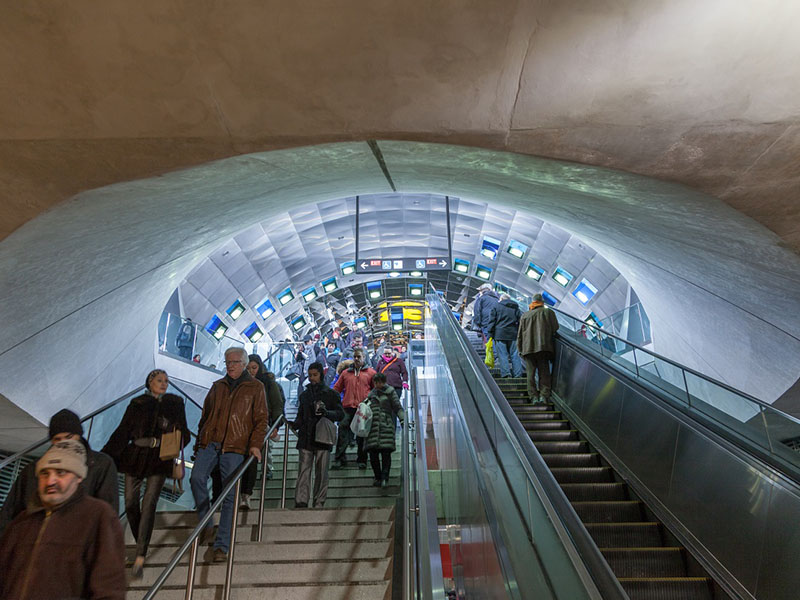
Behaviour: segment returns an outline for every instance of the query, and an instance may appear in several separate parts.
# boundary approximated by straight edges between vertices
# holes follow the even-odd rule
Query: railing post
[[[193,542],[191,548],[189,561],[188,565],[187,580],[185,594],[185,600],[190,600],[192,599],[197,558],[199,545],[199,537],[196,537]]]
[[[261,543],[263,530],[264,506],[265,500],[267,475],[267,456],[269,445],[269,436],[268,436],[263,448],[262,457],[262,471],[260,492],[259,505],[259,510],[257,524],[257,532],[256,541]]]
[[[283,463],[282,482],[281,493],[280,508],[283,509],[286,507],[286,497],[287,477],[289,442],[289,425],[287,419],[284,424],[284,446]]]
[[[232,527],[230,537],[226,568],[226,573],[223,591],[223,600],[229,600],[232,581],[232,577],[235,547],[238,523],[238,517],[240,497],[241,487],[241,476],[237,481],[235,488],[234,502],[232,518]]]

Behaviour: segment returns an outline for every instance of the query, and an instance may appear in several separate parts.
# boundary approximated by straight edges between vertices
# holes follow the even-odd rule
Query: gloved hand
[[[405,390],[408,390],[409,388],[409,384],[407,382],[403,382],[402,384],[402,388]]]

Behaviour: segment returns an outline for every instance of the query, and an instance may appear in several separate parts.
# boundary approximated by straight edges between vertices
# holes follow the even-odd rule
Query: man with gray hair
[[[481,333],[483,338],[483,342],[486,343],[490,337],[489,332],[491,317],[491,310],[499,301],[498,295],[492,288],[491,284],[485,283],[478,288],[479,294],[474,303],[472,324],[474,329],[478,329]]]
[[[525,360],[527,373],[527,388],[530,401],[535,404],[549,402],[552,384],[551,362],[554,357],[554,338],[559,326],[555,312],[544,305],[542,294],[535,294],[529,310],[521,317],[517,338],[517,344],[518,350]],[[539,381],[537,390],[536,376],[538,372]]]
[[[191,476],[191,487],[199,518],[203,518],[210,508],[208,485],[208,480],[213,470],[218,467],[224,485],[243,461],[246,455],[251,454],[261,461],[261,450],[268,427],[268,415],[264,385],[247,373],[248,355],[244,348],[229,348],[225,353],[226,376],[214,382],[205,399],[201,418],[198,427],[198,436],[195,448],[196,455]],[[233,489],[223,502],[214,549],[213,558],[215,562],[225,561],[228,555],[233,512],[234,494]]]

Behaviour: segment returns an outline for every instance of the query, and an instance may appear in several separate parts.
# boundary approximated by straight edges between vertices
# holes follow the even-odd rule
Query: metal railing
[[[800,472],[800,453],[791,447],[792,440],[800,439],[800,420],[742,391],[597,327],[580,320],[554,307],[560,323],[559,335],[599,354],[614,366],[649,389],[655,388],[691,413],[695,412],[709,418],[724,430],[745,441],[779,465],[789,466],[795,478]]]
[[[184,543],[173,555],[170,561],[143,598],[143,600],[152,600],[166,582],[186,552],[190,550],[185,596],[185,600],[190,600],[193,595],[196,566],[201,534],[219,509],[229,493],[234,490],[234,499],[231,530],[225,580],[223,585],[222,600],[229,600],[233,574],[233,567],[237,536],[237,527],[241,489],[241,478],[256,458],[252,454],[239,466],[214,502]],[[281,415],[269,429],[262,446],[262,461],[266,461],[268,443],[272,435],[283,423],[284,427],[284,448],[282,486],[280,507],[285,509],[289,435],[288,421]],[[258,520],[257,543],[262,541],[266,482],[266,474],[262,473]]]

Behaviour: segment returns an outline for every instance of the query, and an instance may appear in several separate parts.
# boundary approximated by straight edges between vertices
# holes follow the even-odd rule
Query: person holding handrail
[[[196,455],[191,477],[191,487],[199,519],[203,518],[210,509],[208,480],[213,470],[218,467],[224,485],[236,471],[248,454],[261,461],[261,450],[268,427],[268,413],[264,386],[246,371],[249,357],[245,349],[240,347],[230,347],[225,352],[226,376],[213,383],[205,399],[195,449]],[[213,561],[226,562],[229,549],[235,493],[233,488],[223,501],[216,538],[213,543]],[[207,526],[205,538],[213,527]]]
[[[82,484],[88,495],[103,500],[110,505],[115,514],[118,513],[119,499],[117,470],[111,457],[103,453],[92,450],[83,435],[83,427],[77,414],[67,409],[62,409],[52,416],[49,423],[49,437],[51,445],[66,440],[79,440],[86,450],[87,474]],[[0,535],[15,517],[25,511],[29,501],[37,494],[36,462],[30,462],[21,472],[12,486],[0,511]]]
[[[323,382],[323,364],[316,362],[308,366],[308,384],[299,399],[297,417],[290,425],[297,435],[297,448],[299,452],[299,464],[295,495],[295,508],[307,508],[310,500],[313,508],[323,508],[327,495],[330,458],[335,436],[333,423],[344,419],[344,414],[338,394]],[[331,437],[327,440],[317,431],[319,423],[324,417],[330,421],[329,430]],[[314,486],[313,495],[310,494],[312,466],[314,467]]]
[[[125,474],[125,506],[127,518],[136,543],[136,553],[131,573],[134,578],[141,577],[155,521],[155,516],[158,500],[166,479],[173,474],[173,455],[163,459],[162,442],[180,432],[179,450],[190,442],[190,432],[187,425],[183,398],[167,392],[169,381],[167,373],[160,369],[155,369],[146,376],[145,393],[131,400],[119,424],[102,450],[113,458],[119,471]],[[144,494],[140,493],[144,484]]]

